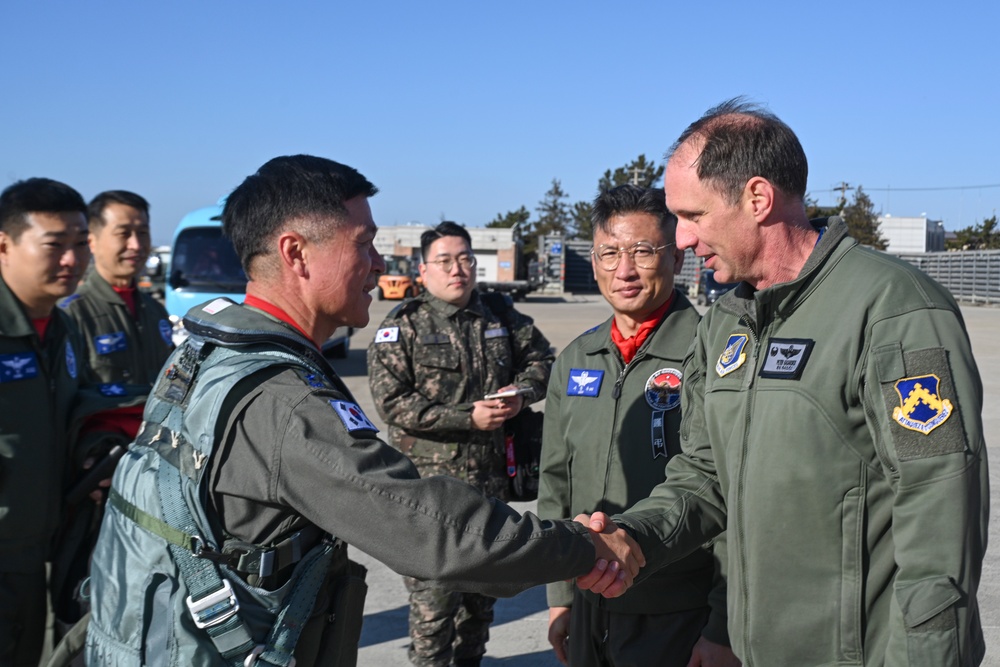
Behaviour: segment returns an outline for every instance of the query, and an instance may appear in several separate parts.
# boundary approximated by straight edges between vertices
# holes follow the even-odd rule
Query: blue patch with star
[[[39,368],[36,356],[33,352],[26,352],[24,353],[17,353],[0,355],[0,383],[12,382],[31,379],[37,377],[39,373]]]
[[[583,369],[571,368],[569,373],[566,392],[567,396],[598,397],[605,372],[601,370]]]
[[[360,430],[369,430],[377,433],[379,431],[370,420],[366,417],[361,409],[357,404],[346,401],[332,399],[328,401],[344,424],[348,432],[352,432]]]
[[[171,346],[173,345],[172,335],[173,331],[172,327],[168,320],[164,319],[160,319],[158,323],[158,327],[160,334],[166,345]]]
[[[898,380],[894,386],[901,403],[893,409],[892,418],[902,427],[926,435],[945,422],[953,412],[953,406],[949,399],[939,395],[938,389],[940,380],[937,375],[930,374]]]
[[[110,333],[102,334],[94,337],[94,343],[96,351],[98,355],[105,355],[120,351],[128,350],[128,342],[125,332],[112,332]]]

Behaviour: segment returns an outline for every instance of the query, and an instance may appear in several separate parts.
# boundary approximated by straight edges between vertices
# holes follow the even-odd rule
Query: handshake
[[[577,587],[602,595],[607,598],[617,597],[625,593],[632,584],[641,567],[647,565],[644,556],[637,542],[625,531],[612,522],[608,516],[602,512],[596,512],[592,515],[580,514],[573,520],[587,526],[591,530],[597,558],[594,566],[590,572],[576,579]]]

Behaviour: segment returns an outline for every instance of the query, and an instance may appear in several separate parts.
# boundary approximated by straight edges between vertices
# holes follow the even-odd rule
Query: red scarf
[[[39,340],[44,341],[46,332],[51,320],[51,315],[43,318],[35,318],[30,321],[38,334]]]
[[[630,363],[636,353],[659,323],[670,307],[675,296],[671,292],[670,298],[644,320],[634,336],[626,338],[621,334],[616,321],[612,319],[611,336],[626,365]]]
[[[285,323],[289,324],[302,334],[306,339],[311,341],[315,344],[310,335],[305,332],[287,313],[280,308],[255,296],[247,294],[243,304],[249,306],[256,308],[265,312]]]
[[[134,286],[126,287],[118,287],[112,286],[112,288],[122,299],[125,303],[132,318],[135,319],[136,315],[136,308],[135,293],[136,289]]]

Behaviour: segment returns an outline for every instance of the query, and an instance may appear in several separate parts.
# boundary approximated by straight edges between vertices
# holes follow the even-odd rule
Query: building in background
[[[926,216],[916,217],[896,217],[889,215],[883,215],[878,218],[879,230],[883,238],[887,240],[886,252],[894,254],[931,252],[943,251],[945,247],[945,232],[942,221],[936,220],[929,220]]]

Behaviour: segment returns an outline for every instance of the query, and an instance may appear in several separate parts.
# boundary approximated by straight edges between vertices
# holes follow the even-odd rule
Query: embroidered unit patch
[[[99,391],[102,395],[110,397],[113,396],[120,396],[125,395],[126,391],[122,385],[116,383],[100,384],[99,387]]]
[[[894,386],[901,404],[893,409],[892,417],[902,427],[926,435],[945,422],[953,413],[953,406],[949,399],[939,396],[938,387],[940,381],[938,375],[931,374],[898,380]]]
[[[69,341],[66,342],[65,360],[67,372],[71,378],[76,379],[77,377],[77,366],[75,353]]]
[[[746,360],[746,356],[744,349],[749,339],[748,334],[732,334],[727,341],[725,349],[718,359],[716,367],[717,374],[722,377],[740,368]]]
[[[577,369],[571,368],[569,375],[566,393],[567,396],[578,396],[595,397],[599,395],[600,389],[604,375],[604,371],[600,370]]]
[[[385,327],[377,330],[374,339],[376,343],[398,342],[399,333],[399,327]]]
[[[105,355],[120,351],[128,350],[128,342],[124,332],[112,332],[94,337],[95,348],[98,355]]]
[[[33,378],[38,376],[39,372],[38,364],[34,353],[31,352],[0,355],[0,383],[24,380]]]
[[[680,398],[682,371],[671,368],[663,368],[653,373],[646,381],[644,395],[649,406],[655,410],[672,410],[680,406]]]
[[[773,338],[768,341],[767,353],[759,375],[764,378],[785,379],[798,380],[802,374],[815,342],[810,339],[785,339]]]
[[[333,400],[328,401],[344,424],[348,432],[360,430],[370,430],[377,433],[379,431],[369,419],[364,414],[360,407],[356,404],[345,401]]]

